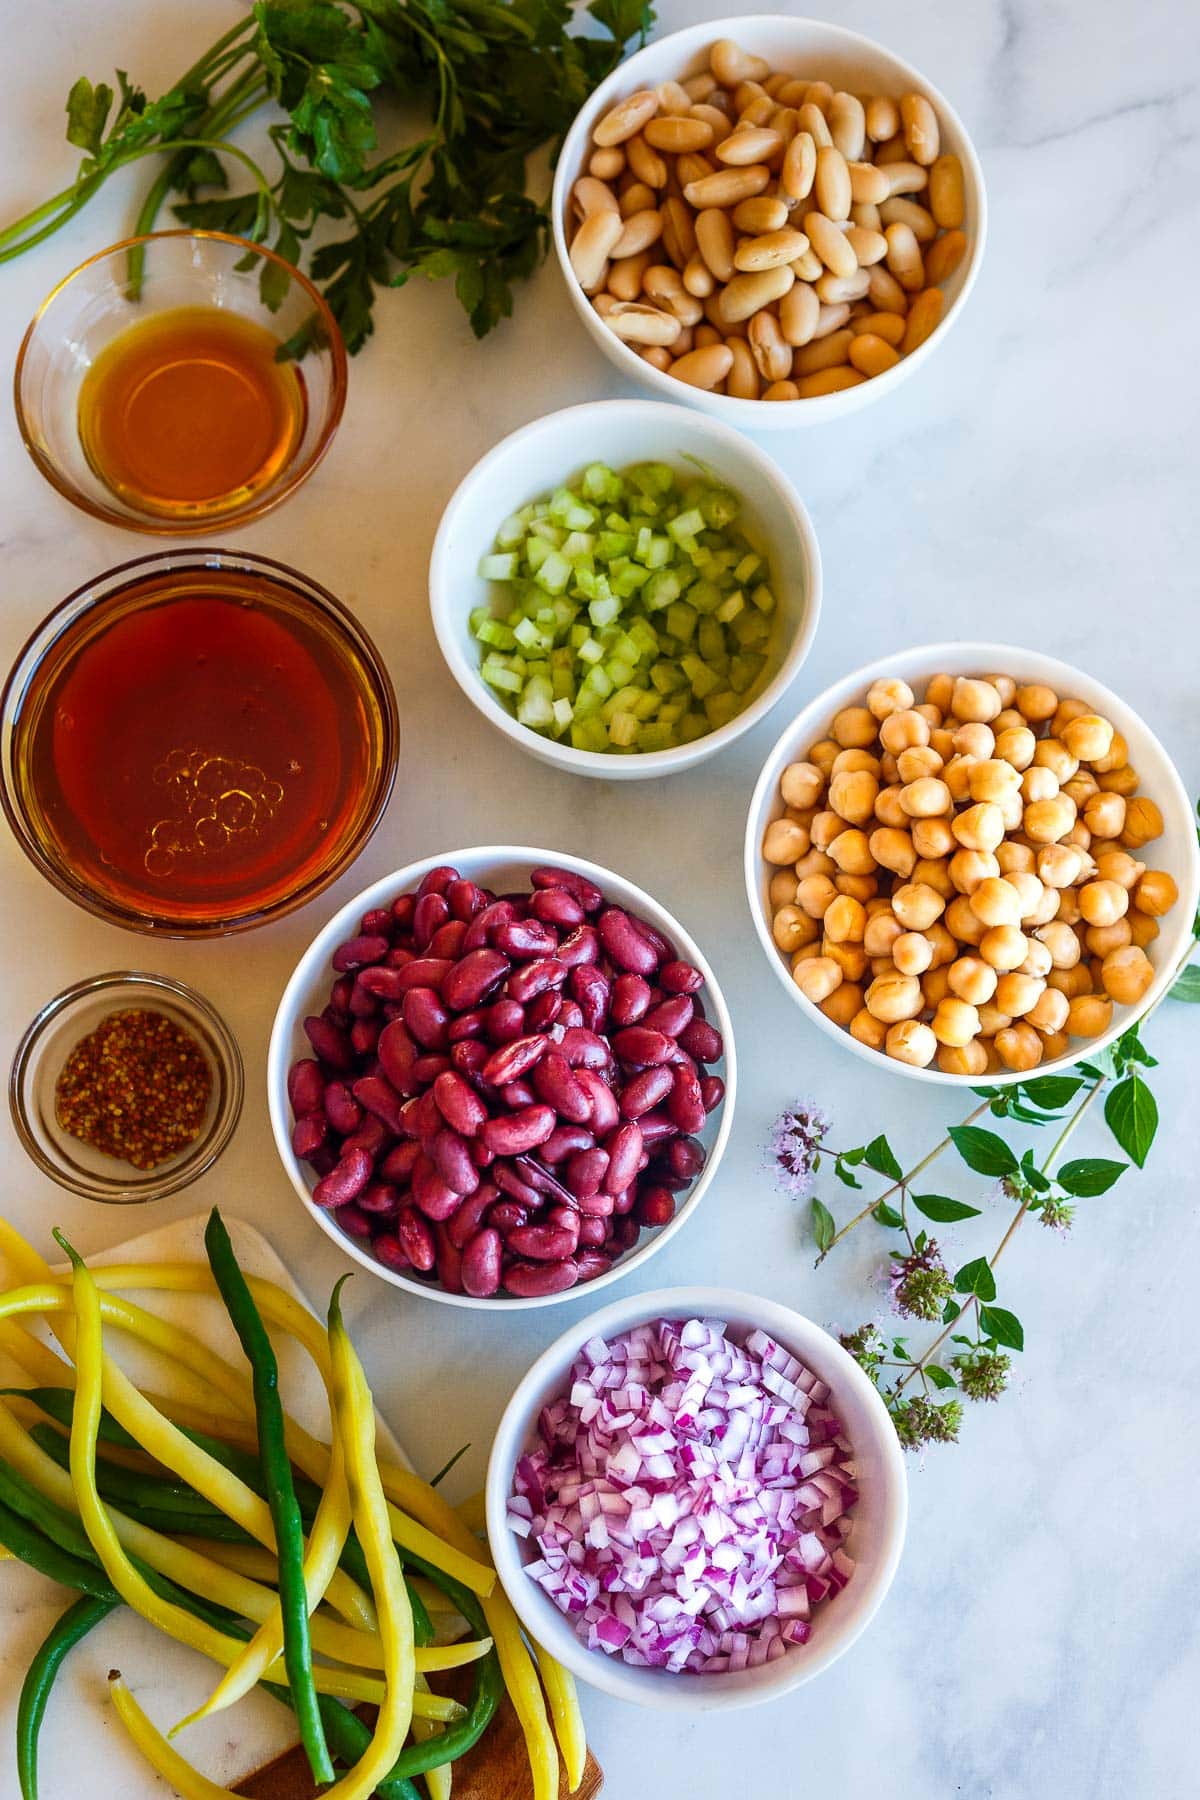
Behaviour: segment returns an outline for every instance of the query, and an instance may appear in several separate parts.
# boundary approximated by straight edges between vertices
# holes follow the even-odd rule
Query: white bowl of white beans
[[[551,208],[555,247],[572,302],[597,345],[621,371],[665,398],[692,403],[748,431],[821,423],[882,398],[926,362],[958,316],[977,275],[986,239],[987,209],[982,169],[965,128],[949,103],[918,71],[880,44],[838,26],[779,14],[706,22],[654,41],[619,66],[595,91],[570,128],[557,167]]]
[[[950,643],[902,651],[855,671],[814,700],[786,728],[766,761],[751,801],[745,843],[745,880],[755,930],[783,988],[809,1019],[858,1055],[928,1081],[1012,1084],[1031,1073],[1065,1070],[1111,1043],[1164,996],[1190,946],[1200,886],[1200,858],[1191,803],[1172,761],[1149,727],[1124,701],[1084,672],[1035,651],[991,643]]]

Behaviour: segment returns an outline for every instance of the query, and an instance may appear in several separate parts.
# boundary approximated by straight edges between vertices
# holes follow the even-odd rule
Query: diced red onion
[[[858,1491],[850,1446],[829,1401],[829,1388],[761,1330],[735,1343],[719,1321],[692,1319],[642,1324],[610,1342],[593,1337],[577,1356],[566,1393],[541,1410],[538,1446],[517,1461],[509,1525],[540,1552],[526,1568],[590,1648],[642,1665],[715,1674],[757,1667],[808,1641],[813,1609],[836,1596],[854,1572],[844,1545]]]

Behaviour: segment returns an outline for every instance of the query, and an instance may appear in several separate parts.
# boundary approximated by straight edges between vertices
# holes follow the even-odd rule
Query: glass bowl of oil
[[[0,801],[21,849],[56,887],[88,912],[131,930],[188,938],[224,935],[266,923],[305,903],[334,881],[361,850],[382,816],[395,778],[399,724],[393,686],[376,647],[346,608],[320,585],[282,563],[244,552],[180,548],[122,563],[71,594],[44,620],[20,652],[0,697]]]
[[[346,355],[340,332],[323,298],[303,274],[265,247],[222,233],[180,230],[135,237],[91,257],[56,286],[31,320],[18,354],[14,385],[17,422],[26,447],[43,475],[64,497],[105,522],[158,535],[184,535],[245,522],[277,505],[313,472],[340,422],[346,394]]]

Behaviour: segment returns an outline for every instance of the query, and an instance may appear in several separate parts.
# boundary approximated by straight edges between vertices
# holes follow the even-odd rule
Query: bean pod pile
[[[311,1197],[389,1268],[429,1279],[471,1297],[549,1295],[598,1277],[638,1241],[642,1229],[664,1226],[707,1160],[697,1133],[724,1098],[724,1082],[710,1070],[725,1054],[721,1033],[706,1019],[700,992],[705,978],[652,925],[607,901],[592,881],[569,869],[534,868],[530,891],[498,897],[444,864],[428,872],[416,890],[362,916],[359,933],[333,953],[334,983],[325,1010],[303,1023],[315,1056],[296,1062],[289,1073],[293,1149],[319,1176]]]

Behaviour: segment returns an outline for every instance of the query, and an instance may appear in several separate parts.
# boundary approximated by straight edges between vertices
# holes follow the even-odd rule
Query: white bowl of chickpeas
[[[1065,1069],[1114,1040],[1164,993],[1189,947],[1200,885],[1200,859],[1189,797],[1164,747],[1133,709],[1082,671],[1036,652],[993,643],[931,645],[889,656],[853,673],[812,702],[785,730],[766,762],[751,801],[745,847],[746,887],[758,936],[786,992],[820,1027],[867,1059],[884,1055],[904,1073],[939,1082],[1014,1083],[1030,1072]]]
[[[880,399],[932,356],[974,283],[985,246],[987,212],[982,169],[964,126],[948,102],[917,70],[872,40],[832,24],[777,14],[702,23],[651,42],[602,81],[572,124],[557,166],[551,208],[556,252],[574,305],[595,342],[619,369],[665,398],[688,401],[748,430],[819,423]]]

